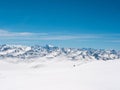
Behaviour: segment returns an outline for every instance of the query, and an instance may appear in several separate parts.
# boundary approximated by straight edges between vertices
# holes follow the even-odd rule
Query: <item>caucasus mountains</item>
[[[58,58],[63,57],[67,59],[68,60],[93,60],[91,59],[98,60],[110,60],[119,59],[120,57],[120,51],[112,50],[97,49],[87,48],[63,48],[55,47],[50,45],[42,46],[38,45],[32,46],[14,45],[9,45],[3,44],[5,45],[0,45],[0,57],[1,59],[6,58],[12,58],[25,59],[29,59],[40,58],[44,57],[48,59]]]

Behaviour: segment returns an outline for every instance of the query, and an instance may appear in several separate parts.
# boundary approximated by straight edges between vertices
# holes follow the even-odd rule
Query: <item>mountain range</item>
[[[5,45],[0,45],[0,59],[7,58],[11,58],[24,59],[28,59],[41,58],[43,57],[48,59],[59,58],[63,57],[69,60],[93,60],[91,59],[100,60],[110,60],[119,59],[120,57],[120,51],[114,50],[97,49],[89,48],[60,48],[55,46],[49,45],[43,46],[37,45],[31,46],[15,45],[9,45],[3,44]]]

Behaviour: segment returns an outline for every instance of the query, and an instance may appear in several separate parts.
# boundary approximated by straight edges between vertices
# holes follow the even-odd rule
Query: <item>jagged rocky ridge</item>
[[[120,51],[112,50],[97,49],[87,48],[78,49],[74,48],[63,48],[55,47],[50,45],[42,46],[37,45],[33,46],[29,46],[15,45],[0,45],[0,57],[1,59],[6,58],[14,58],[25,59],[29,59],[38,58],[45,57],[50,59],[58,57],[64,57],[71,60],[87,60],[91,59],[102,60],[110,60],[119,59],[120,57]]]

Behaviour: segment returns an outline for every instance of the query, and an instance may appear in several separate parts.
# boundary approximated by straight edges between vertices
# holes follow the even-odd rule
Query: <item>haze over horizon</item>
[[[0,44],[16,44],[31,45],[38,44],[42,45],[49,44],[57,46],[65,47],[86,48],[93,48],[112,49],[120,49],[120,4],[119,6],[120,1],[118,0],[69,0],[38,0],[6,0],[0,0]]]

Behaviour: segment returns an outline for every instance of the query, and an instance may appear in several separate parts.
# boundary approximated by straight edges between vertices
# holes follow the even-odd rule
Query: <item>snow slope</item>
[[[68,61],[64,60],[58,61],[54,60],[50,61],[43,61],[39,62],[39,60],[34,62],[29,62],[11,63],[7,61],[0,60],[0,90],[120,90],[120,60],[110,60],[106,61],[100,60],[93,60],[92,62],[82,63],[78,62],[80,61]]]

